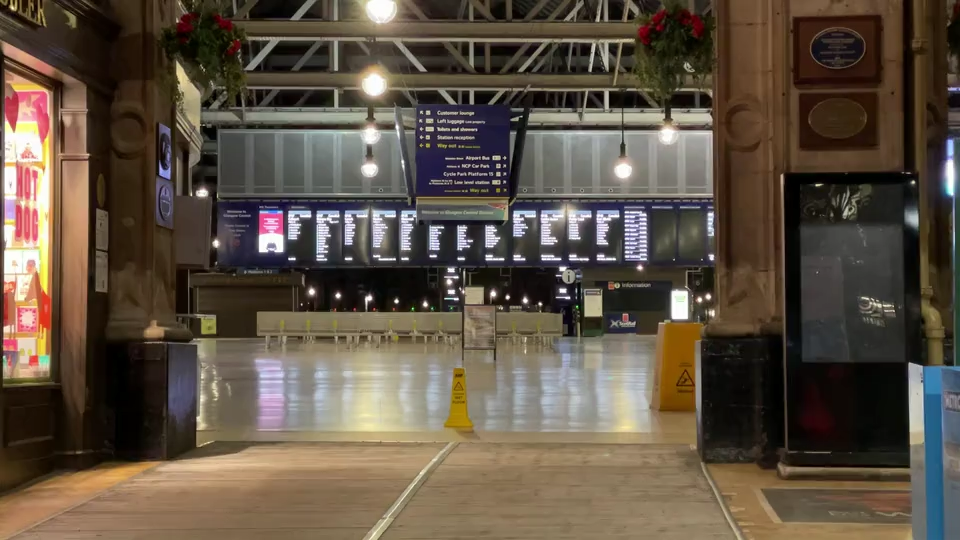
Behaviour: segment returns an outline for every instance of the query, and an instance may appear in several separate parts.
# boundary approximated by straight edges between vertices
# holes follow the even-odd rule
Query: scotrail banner
[[[614,312],[605,314],[605,332],[613,334],[631,334],[636,333],[637,324],[637,320],[634,314]]]

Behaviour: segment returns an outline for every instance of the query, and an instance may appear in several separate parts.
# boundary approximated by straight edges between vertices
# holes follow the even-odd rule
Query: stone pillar
[[[864,171],[902,170],[904,163],[903,33],[903,3],[897,0],[726,0],[715,3],[717,66],[714,73],[714,136],[717,249],[716,274],[717,318],[705,328],[698,368],[700,452],[705,461],[753,461],[771,457],[783,443],[783,292],[781,174],[788,172]],[[799,126],[807,121],[799,113],[799,96],[806,92],[843,92],[845,88],[798,90],[793,83],[794,55],[792,29],[793,17],[864,15],[883,16],[883,81],[875,90],[879,97],[878,146],[864,150],[803,151],[799,144]]]
[[[155,42],[162,28],[175,23],[179,3],[172,0],[111,0],[111,6],[122,29],[114,48],[113,69],[118,84],[110,112],[112,152],[109,193],[110,225],[110,288],[107,336],[116,455],[124,459],[169,459],[195,446],[197,367],[195,346],[187,343],[193,338],[189,330],[177,326],[175,316],[176,267],[173,231],[157,225],[158,123],[175,130],[175,111],[168,90],[160,83],[165,61]]]
[[[113,65],[118,85],[111,109],[112,160],[109,193],[111,220],[110,285],[110,313],[106,337],[112,341],[133,341],[145,338],[176,341],[189,340],[191,335],[177,328],[175,321],[175,262],[172,231],[158,226],[155,220],[157,163],[157,125],[175,126],[175,114],[169,95],[159,83],[163,59],[156,45],[156,38],[163,27],[174,23],[177,3],[172,0],[148,0],[137,2],[112,0],[111,4],[122,29],[115,46]],[[157,327],[144,334],[155,320]]]

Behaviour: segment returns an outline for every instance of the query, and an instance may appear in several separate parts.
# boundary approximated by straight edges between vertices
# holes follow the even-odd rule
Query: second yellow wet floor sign
[[[448,418],[444,425],[446,428],[452,428],[463,431],[473,431],[473,425],[468,415],[467,394],[467,390],[465,372],[464,368],[454,368],[451,392],[450,409]]]

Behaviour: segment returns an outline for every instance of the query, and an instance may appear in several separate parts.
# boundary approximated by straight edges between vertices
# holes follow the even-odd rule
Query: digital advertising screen
[[[513,244],[513,252],[512,261],[517,264],[535,264],[539,259],[539,249],[540,243],[538,213],[536,209],[514,209],[512,212],[511,229]]]
[[[674,206],[656,205],[650,207],[649,218],[649,263],[675,263],[677,256],[678,211]]]
[[[343,262],[347,265],[367,265],[371,263],[370,248],[370,213],[368,209],[348,209],[343,212]]]
[[[375,263],[396,263],[399,255],[399,234],[398,211],[394,209],[386,209],[372,208],[372,258]]]
[[[400,262],[406,264],[418,264],[427,262],[428,258],[427,253],[427,235],[428,229],[427,225],[418,223],[416,210],[400,210],[400,241],[399,246]]]
[[[541,263],[561,263],[565,261],[564,255],[566,244],[566,218],[564,209],[561,208],[557,209],[545,209],[540,211],[540,243],[541,247],[540,256]]]
[[[453,224],[432,223],[428,225],[427,240],[427,246],[428,260],[429,264],[443,266],[449,264],[454,264],[457,260],[457,225]]]
[[[596,228],[593,209],[570,207],[567,212],[567,238],[568,262],[573,263],[589,263],[594,259],[596,251]]]
[[[309,207],[299,206],[289,206],[286,213],[286,224],[287,260],[292,266],[303,265],[310,265],[316,258],[316,230],[313,211]]]
[[[505,224],[488,224],[484,225],[484,255],[486,263],[502,263],[508,260],[509,250],[508,242],[511,231],[510,223]]]
[[[629,262],[645,263],[649,260],[648,239],[649,235],[648,212],[646,206],[625,206],[623,213],[623,220],[624,240],[623,245],[624,261]]]
[[[595,262],[609,264],[618,263],[623,260],[623,252],[624,232],[620,209],[614,208],[597,208],[595,216],[596,233]]]
[[[217,237],[219,244],[217,251],[217,264],[223,266],[248,266],[255,259],[258,251],[257,242],[257,232],[258,206],[254,203],[245,203],[241,204],[233,203],[228,204],[220,202],[218,206],[217,227]]]
[[[679,210],[678,231],[678,259],[683,262],[700,263],[707,261],[707,236],[708,238],[706,211],[703,207],[692,207],[680,206]]]
[[[321,265],[343,263],[342,251],[343,231],[341,211],[337,209],[321,209],[316,210],[315,216],[316,230],[316,243],[315,260]]]
[[[262,254],[284,254],[284,213],[282,209],[269,209],[261,208],[258,213],[258,252]]]

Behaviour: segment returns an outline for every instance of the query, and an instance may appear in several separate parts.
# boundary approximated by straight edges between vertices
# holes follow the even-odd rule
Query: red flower
[[[178,34],[188,34],[193,32],[194,28],[193,24],[189,21],[182,20],[176,24],[176,30]]]
[[[644,25],[639,28],[638,33],[638,39],[645,45],[651,45],[651,40],[650,33],[651,29],[649,25]]]
[[[687,26],[691,25],[692,16],[691,12],[687,9],[682,9],[678,14],[676,18],[682,25]]]
[[[233,25],[231,20],[222,17],[218,14],[214,14],[213,18],[216,23],[222,30],[229,31],[233,30]]]
[[[241,44],[240,40],[236,39],[232,41],[232,42],[228,48],[227,47],[226,53],[228,56],[232,56],[236,54],[241,49]]]
[[[181,36],[180,38],[179,36],[179,43],[181,44],[185,44],[189,42],[189,38],[185,36]]]
[[[192,23],[200,19],[199,13],[192,12],[191,13],[187,13],[181,16],[180,21],[183,22]]]
[[[694,15],[691,20],[692,32],[693,38],[700,39],[703,35],[705,31],[705,25],[702,19],[698,16]]]
[[[657,24],[656,29],[659,32],[663,32],[665,27],[664,28],[664,23],[660,22],[662,23]]]
[[[652,17],[651,22],[653,25],[657,25],[661,23],[666,18],[667,14],[666,9],[661,9]]]

